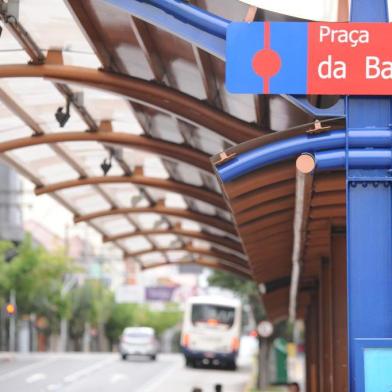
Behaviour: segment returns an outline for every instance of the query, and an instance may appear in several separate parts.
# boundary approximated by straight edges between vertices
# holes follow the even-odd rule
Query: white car
[[[128,356],[147,356],[152,360],[156,360],[157,355],[158,351],[158,342],[156,338],[154,329],[149,327],[129,327],[125,328],[120,338],[120,342],[119,349],[122,360],[126,360]]]

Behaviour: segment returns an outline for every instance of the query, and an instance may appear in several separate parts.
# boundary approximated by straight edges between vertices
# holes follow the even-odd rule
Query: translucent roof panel
[[[171,177],[179,181],[187,183],[193,185],[198,186],[202,186],[204,185],[202,180],[201,173],[197,168],[188,164],[180,162],[175,162],[171,160],[163,159],[163,160],[168,167],[168,171],[170,171]]]
[[[122,207],[128,207],[132,206],[145,207],[149,205],[149,203],[140,192],[138,188],[131,183],[127,184],[122,184],[108,184],[100,185],[101,189],[102,189],[111,196],[111,197],[116,203],[118,205]]]
[[[123,245],[123,246],[127,248],[128,252],[132,253],[133,252],[138,252],[140,251],[152,249],[152,246],[150,242],[143,236],[136,236],[131,238],[118,241]]]
[[[175,75],[176,79],[177,88],[183,92],[194,96],[200,99],[206,99],[206,95],[200,73],[196,65],[182,59],[178,58],[171,62],[171,67]]]
[[[36,145],[38,146],[27,147],[14,150],[8,154],[11,158],[15,160],[20,164],[27,167],[35,176],[40,178],[45,184],[54,180],[61,181],[74,178],[78,176],[78,173],[76,172],[60,158],[54,152],[49,145]]]
[[[97,142],[69,142],[61,144],[66,147],[69,152],[79,161],[90,176],[102,176],[103,172],[101,166],[104,160],[109,160],[110,156],[109,150],[105,149],[103,145]],[[115,159],[111,159],[111,166],[110,170],[108,174],[113,175],[122,175],[123,171],[118,164]]]
[[[215,207],[211,205],[200,201],[194,200],[193,203],[193,209],[197,211],[197,212],[201,212],[205,214],[213,216],[216,215],[216,209]]]
[[[84,214],[105,209],[109,209],[111,206],[106,199],[98,190],[96,187],[88,185],[84,186],[80,186],[66,189],[57,192],[58,195],[66,200],[70,205],[77,206],[81,213],[85,213]],[[111,194],[107,194],[109,198]]]
[[[19,20],[37,43],[41,49],[48,49],[52,48],[61,49],[71,52],[88,55],[90,58],[89,62],[91,63],[91,57],[95,56],[93,51],[64,2],[63,0],[20,0]],[[83,66],[86,64],[84,59],[79,63],[73,63]],[[97,57],[93,63],[97,66],[99,63]],[[72,59],[77,61],[77,58]]]
[[[170,246],[178,240],[178,238],[176,235],[170,234],[166,234],[162,235],[157,235],[151,236],[151,237],[156,244],[160,247],[168,247]]]
[[[112,121],[112,126],[115,131],[136,134],[144,134],[143,130],[140,125],[140,124],[131,108],[130,104],[123,97],[110,93],[108,93],[100,89],[86,88],[76,85],[68,84],[73,87],[73,91],[82,93],[84,105],[90,114],[96,121],[98,123],[104,120],[108,120]]]
[[[142,263],[146,265],[152,265],[150,264],[160,263],[165,261],[165,259],[162,253],[157,251],[158,252],[153,252],[141,255],[139,258]]]
[[[183,196],[179,194],[173,193],[167,193],[166,196],[165,200],[165,204],[167,207],[174,208],[186,209],[187,207],[187,205],[185,201]]]
[[[158,157],[149,155],[145,158],[143,167],[145,175],[151,177],[160,178],[164,178],[164,179],[169,177],[169,175],[167,171],[162,163],[161,159]]]
[[[1,52],[0,61],[0,65],[7,64],[26,64],[30,59],[26,53],[21,47],[17,41],[13,36],[7,29],[3,28],[1,36],[0,45],[0,54]]]
[[[71,116],[63,128],[61,128],[55,118],[55,113],[58,108],[66,106],[66,100],[51,82],[38,78],[33,78],[8,78],[2,80],[2,85],[7,89],[7,93],[11,95],[12,99],[20,105],[35,121],[41,127],[44,132],[67,131],[81,131],[86,129],[86,125],[77,112],[71,106]]]
[[[177,122],[174,117],[163,113],[156,113],[151,119],[151,131],[158,136],[163,139],[167,141],[179,144],[184,142],[184,139],[178,127]]]
[[[195,239],[193,240],[192,241],[192,245],[197,248],[201,249],[205,249],[207,250],[211,248],[211,246],[209,242],[201,240]]]
[[[22,121],[9,110],[1,101],[1,92],[4,91],[0,82],[0,142],[15,139],[26,137],[32,135],[32,130]]]
[[[205,128],[198,128],[196,132],[195,131],[195,136],[197,136],[197,144],[193,144],[195,148],[199,148],[204,152],[210,155],[216,154],[220,152],[224,149],[223,139],[211,131]]]
[[[134,227],[129,220],[122,216],[108,216],[110,217],[97,218],[92,221],[101,228],[107,235],[112,236],[122,234],[126,232],[131,232],[135,231],[135,227]]]
[[[144,213],[142,214],[133,214],[132,216],[138,223],[143,229],[163,229],[168,227],[168,223],[164,220],[162,216],[154,213]]]
[[[175,250],[167,252],[166,251],[166,255],[170,261],[171,262],[176,262],[180,261],[189,256],[189,252],[181,250]]]
[[[185,220],[182,220],[182,227],[184,230],[201,231],[201,225],[193,221],[187,220],[183,219]]]

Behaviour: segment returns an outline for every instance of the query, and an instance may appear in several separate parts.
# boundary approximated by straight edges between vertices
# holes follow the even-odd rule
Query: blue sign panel
[[[392,392],[392,348],[367,348],[364,352],[364,360],[365,392]]]
[[[272,93],[281,94],[294,91],[299,94],[307,94],[307,57],[308,23],[266,22],[256,22],[254,23],[232,23],[229,27],[227,33],[226,60],[226,88],[233,93]]]

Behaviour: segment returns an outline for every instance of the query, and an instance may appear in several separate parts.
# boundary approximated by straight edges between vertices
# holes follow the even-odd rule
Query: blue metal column
[[[350,168],[347,160],[347,209],[348,297],[349,361],[350,392],[365,392],[392,391],[392,215],[392,179],[390,170],[355,170]],[[392,121],[391,116],[391,97],[346,97],[347,130],[359,130],[369,133],[374,129],[390,129]],[[352,0],[351,21],[388,21],[387,0]],[[346,150],[350,149],[350,141],[347,136]]]

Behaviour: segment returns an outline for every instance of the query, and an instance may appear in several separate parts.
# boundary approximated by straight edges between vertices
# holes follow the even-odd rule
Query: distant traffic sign
[[[368,23],[257,22],[253,23],[232,23],[229,27],[227,35],[226,74],[226,86],[231,93],[311,94],[378,95],[392,95],[392,41],[386,38],[392,36],[392,25],[388,23]]]
[[[262,321],[258,324],[257,331],[261,337],[266,338],[270,337],[273,334],[274,330],[273,324],[270,322],[265,320],[263,321]]]

